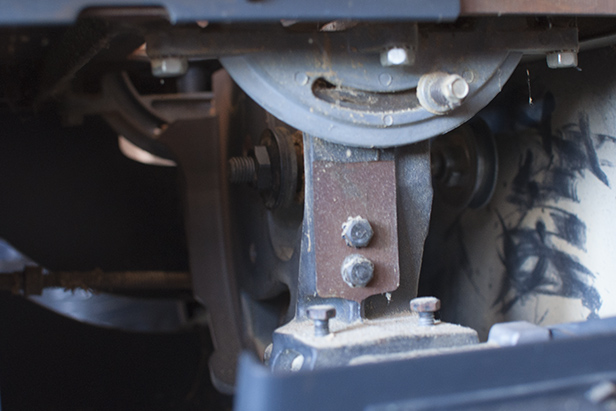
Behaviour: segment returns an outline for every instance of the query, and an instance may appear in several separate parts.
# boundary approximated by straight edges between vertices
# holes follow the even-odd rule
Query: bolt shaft
[[[330,333],[329,328],[329,320],[314,320],[314,328],[315,336],[319,337],[328,335]]]
[[[229,179],[231,183],[250,183],[254,181],[256,173],[255,164],[253,159],[249,157],[234,157],[229,159]]]
[[[431,326],[435,324],[435,317],[433,312],[419,312],[419,325],[424,326]]]

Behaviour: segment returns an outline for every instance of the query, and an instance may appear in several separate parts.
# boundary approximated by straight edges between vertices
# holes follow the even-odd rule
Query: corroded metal
[[[314,166],[314,222],[317,292],[320,297],[338,297],[359,302],[372,295],[385,293],[395,290],[399,284],[398,239],[397,228],[395,166],[394,161],[380,161],[349,163],[341,163],[330,161],[315,161]],[[369,246],[362,249],[362,255],[374,263],[374,277],[366,287],[351,288],[340,275],[340,268],[345,258],[354,252],[340,236],[340,221],[345,221],[349,215],[360,215],[370,221],[374,234]]]

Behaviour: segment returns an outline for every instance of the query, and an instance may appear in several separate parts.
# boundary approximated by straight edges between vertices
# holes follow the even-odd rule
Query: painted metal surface
[[[359,302],[372,295],[393,291],[398,287],[400,274],[398,252],[395,161],[391,160],[353,163],[341,163],[322,161],[315,162],[313,167],[314,191],[314,219],[316,263],[316,282],[318,295],[323,298],[336,297],[354,300]],[[351,287],[345,283],[340,273],[342,262],[350,254],[360,254],[372,261],[375,266],[374,278],[364,287]],[[342,225],[351,216],[361,216],[369,221],[374,231],[374,235],[369,245],[360,249],[349,247],[341,237]]]
[[[309,2],[283,0],[254,1],[242,0],[209,0],[205,1],[185,0],[164,0],[160,1],[144,0],[102,0],[57,0],[53,1],[39,0],[26,1],[2,0],[0,4],[3,12],[0,16],[0,25],[66,24],[74,22],[83,10],[96,7],[115,8],[163,7],[168,13],[171,22],[177,23],[201,20],[221,22],[253,21],[278,21],[282,19],[299,19],[317,21],[340,19],[379,20],[404,20],[451,21],[458,17],[460,6],[459,0],[435,0],[428,2],[421,0],[387,0],[387,8],[380,3],[367,0],[348,2],[317,0]]]

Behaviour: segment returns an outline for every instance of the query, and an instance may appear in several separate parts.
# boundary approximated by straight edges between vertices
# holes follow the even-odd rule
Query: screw
[[[309,319],[313,320],[314,324],[314,328],[315,336],[319,337],[328,335],[330,333],[329,328],[329,319],[336,317],[336,310],[334,306],[330,305],[315,305],[307,308],[307,315]]]
[[[374,264],[367,258],[359,254],[353,254],[346,257],[343,262],[341,268],[342,279],[351,287],[355,288],[358,287],[364,287],[373,279],[374,269]]]
[[[393,47],[381,52],[380,59],[382,66],[386,67],[391,66],[409,65],[413,64],[414,60],[414,55],[410,49],[405,47]]]
[[[349,217],[346,222],[342,224],[342,237],[348,246],[357,248],[369,246],[368,245],[372,238],[374,233],[369,221],[359,216],[354,217]]]
[[[434,297],[418,297],[420,298],[415,298],[410,301],[410,307],[413,312],[419,313],[419,325],[426,326],[431,326],[435,324],[434,313],[441,309],[441,303],[439,299]]]
[[[548,67],[553,69],[564,68],[577,67],[578,63],[578,56],[576,50],[570,50],[566,51],[559,51],[548,53],[546,56],[546,60]]]
[[[186,58],[182,57],[167,57],[165,58],[155,58],[151,59],[151,66],[152,74],[156,77],[162,78],[171,77],[177,77],[183,75],[187,72],[188,68],[188,62]]]

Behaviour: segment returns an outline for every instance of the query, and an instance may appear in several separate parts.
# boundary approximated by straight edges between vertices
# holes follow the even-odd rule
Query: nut
[[[573,50],[567,51],[558,51],[546,54],[546,60],[548,67],[553,69],[564,68],[577,67],[578,63],[578,57],[577,52]]]
[[[349,217],[347,221],[342,226],[342,237],[345,241],[347,245],[357,248],[369,246],[368,245],[372,238],[374,233],[369,221],[359,216],[354,217]]]
[[[341,269],[342,278],[349,286],[354,288],[359,287],[364,287],[373,279],[374,271],[374,264],[367,258],[359,254],[353,254],[346,257],[342,264]]]
[[[435,114],[444,114],[460,106],[465,98],[467,97],[470,91],[470,87],[464,78],[456,74],[450,74],[443,72],[436,72],[423,75],[419,80],[416,93],[421,106],[428,111]]]
[[[412,311],[420,313],[425,312],[431,313],[440,310],[441,306],[441,302],[438,298],[434,297],[418,297],[420,298],[415,298],[410,301],[410,307]]]
[[[273,185],[272,170],[271,162],[269,154],[267,147],[263,146],[254,146],[254,154],[256,169],[256,184],[258,190],[266,190],[271,189]]]
[[[409,65],[413,64],[414,60],[414,55],[411,49],[404,47],[392,47],[382,52],[380,58],[382,66],[392,66]]]
[[[325,321],[330,319],[336,316],[336,310],[334,306],[330,305],[316,305],[310,306],[307,310],[307,315],[309,319],[314,320],[321,321]]]
[[[173,77],[178,77],[183,75],[187,72],[188,68],[188,62],[186,58],[180,57],[168,57],[164,58],[155,58],[151,59],[151,69],[153,76],[160,78]]]

